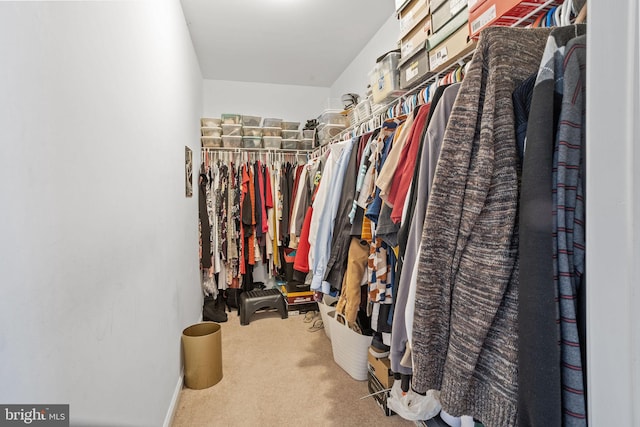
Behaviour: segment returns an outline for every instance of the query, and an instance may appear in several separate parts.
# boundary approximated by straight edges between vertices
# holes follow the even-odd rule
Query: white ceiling
[[[330,87],[382,25],[394,12],[394,0],[181,0],[183,10],[204,78],[211,79],[286,84]]]

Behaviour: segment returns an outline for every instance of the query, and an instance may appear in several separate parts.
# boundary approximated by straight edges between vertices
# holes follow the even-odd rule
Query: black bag
[[[235,310],[239,310],[240,302],[240,296],[243,291],[241,288],[229,288],[224,291],[225,295],[226,304],[230,312],[233,308]]]
[[[221,308],[217,300],[212,297],[214,296],[205,296],[204,300],[203,309],[203,321],[211,321],[215,322],[220,323],[226,322],[228,319],[227,314],[224,309],[224,304]],[[222,301],[222,294],[218,294],[218,300]]]

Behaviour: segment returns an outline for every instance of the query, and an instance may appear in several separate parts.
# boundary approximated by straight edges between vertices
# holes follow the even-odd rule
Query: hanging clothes
[[[412,342],[414,367],[412,385],[417,392],[424,393],[430,389],[440,390],[442,407],[449,413],[470,415],[489,426],[515,425],[517,413],[517,290],[518,278],[516,213],[518,197],[518,177],[511,95],[515,87],[538,67],[549,31],[541,29],[519,29],[495,27],[483,30],[468,72],[458,94],[445,135],[429,201],[421,245]]]

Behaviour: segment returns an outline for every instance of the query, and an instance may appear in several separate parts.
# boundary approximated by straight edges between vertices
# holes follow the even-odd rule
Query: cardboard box
[[[443,42],[429,52],[429,57],[430,67],[432,71],[437,72],[444,71],[456,62],[461,57],[475,49],[476,42],[472,40],[469,40],[467,27],[463,26]]]
[[[297,315],[305,313],[311,311],[318,311],[318,305],[316,302],[309,303],[287,304],[288,315]]]
[[[481,30],[489,26],[511,26],[525,17],[529,16],[546,2],[545,0],[529,0],[525,1],[519,0],[485,0],[480,3],[474,4],[474,9],[470,12],[469,21],[469,32],[472,38],[477,38]],[[525,25],[534,21],[535,17],[550,7],[548,6],[521,23]]]
[[[430,5],[432,12],[437,10],[446,3],[449,1],[447,0],[432,0]]]
[[[463,11],[467,6],[468,0],[448,0],[438,9],[432,11],[431,19],[432,21],[432,32],[435,33],[459,13]]]
[[[223,378],[222,363],[221,336],[221,326],[213,322],[202,322],[197,324],[190,326],[183,330],[182,337],[182,345],[184,360],[184,382],[186,387],[193,389],[201,389],[208,388],[218,383]]]
[[[378,359],[369,353],[368,356],[368,361],[369,371],[374,374],[380,383],[384,388],[389,388],[393,385],[394,379],[393,374],[390,367],[390,361],[388,357]]]
[[[288,292],[285,285],[281,285],[280,290],[284,296],[288,304],[297,304],[313,302],[314,300],[314,291],[308,290],[309,291],[292,292]]]
[[[466,29],[468,26],[468,9],[462,11],[446,24],[438,31],[432,34],[428,39],[428,49],[431,50],[435,47],[441,43],[453,34],[460,28],[464,26]]]
[[[401,89],[407,89],[413,86],[414,84],[431,75],[429,66],[428,47],[428,42],[424,42],[421,46],[406,58],[402,60],[399,65],[400,81],[400,85]]]
[[[395,10],[398,12],[402,10],[408,4],[410,0],[395,0]]]
[[[420,47],[432,33],[431,16],[427,16],[405,36],[400,40],[401,52],[402,57],[405,57]]]
[[[370,371],[367,374],[368,385],[368,389],[374,399],[385,415],[386,416],[390,416],[396,414],[388,408],[387,404],[387,400],[389,393],[388,391],[382,391],[386,389]]]
[[[428,16],[430,11],[429,4],[429,0],[411,0],[406,7],[403,8],[398,14],[398,18],[400,22],[400,34],[399,39],[401,40],[423,20]]]
[[[486,1],[487,0],[468,0],[468,3],[469,11],[472,11],[476,9]]]

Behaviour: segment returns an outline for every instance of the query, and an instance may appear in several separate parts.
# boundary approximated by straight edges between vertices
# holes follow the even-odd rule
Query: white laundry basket
[[[330,321],[334,317],[336,312],[335,307],[330,306],[324,303],[324,301],[320,301],[318,304],[319,309],[324,327],[324,330],[328,338],[331,340],[331,326]]]
[[[346,325],[346,321],[342,314],[336,313],[335,317],[330,317],[329,320],[331,332],[331,339],[334,361],[354,379],[360,381],[366,381],[368,369],[367,363],[368,351],[372,338],[371,336],[362,335],[354,331]],[[341,318],[344,324],[339,322],[337,318]],[[325,331],[327,326],[325,323]]]

